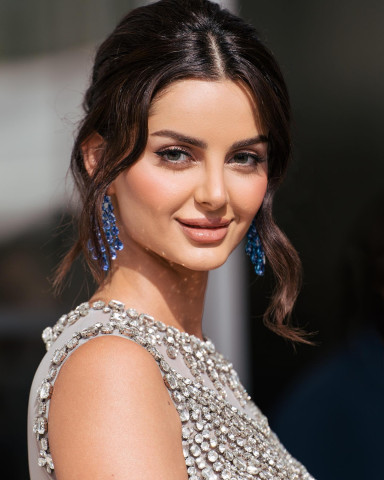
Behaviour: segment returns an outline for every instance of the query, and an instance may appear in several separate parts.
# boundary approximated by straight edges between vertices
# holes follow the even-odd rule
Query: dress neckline
[[[204,339],[201,339],[195,335],[182,330],[175,326],[166,324],[163,322],[155,319],[152,315],[145,313],[141,313],[137,310],[133,308],[126,308],[125,304],[118,300],[112,299],[107,303],[103,301],[99,300],[90,303],[86,302],[90,305],[89,310],[100,310],[105,308],[113,310],[117,309],[121,312],[125,312],[130,319],[134,320],[140,318],[142,321],[156,324],[157,326],[161,325],[165,332],[165,329],[171,329],[173,332],[185,337],[192,339],[193,341],[202,345],[213,344],[211,340],[204,335],[203,334]]]
[[[140,313],[134,308],[126,308],[125,303],[113,299],[107,303],[101,300],[97,300],[92,302],[84,302],[79,305],[73,310],[66,314],[62,315],[53,327],[46,327],[42,333],[42,338],[48,350],[54,342],[67,327],[76,323],[80,318],[88,315],[90,311],[101,311],[106,314],[110,314],[111,318],[119,319],[121,321],[127,320],[129,323],[140,322],[147,324],[156,326],[160,331],[173,334],[190,341],[200,347],[205,348],[212,353],[216,350],[214,344],[209,338],[204,336],[203,340],[196,336],[187,332],[181,330],[175,326],[169,325],[157,320],[149,314],[145,313]]]

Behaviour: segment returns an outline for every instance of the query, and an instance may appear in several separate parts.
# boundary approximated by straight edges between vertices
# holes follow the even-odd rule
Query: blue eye
[[[178,149],[167,149],[162,151],[156,152],[156,155],[160,156],[161,158],[167,162],[172,163],[183,163],[187,162],[190,157],[190,155],[186,152],[182,150]]]

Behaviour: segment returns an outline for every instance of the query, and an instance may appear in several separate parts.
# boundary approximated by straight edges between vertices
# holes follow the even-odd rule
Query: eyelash
[[[155,152],[157,156],[159,156],[163,162],[164,162],[169,165],[182,167],[183,166],[188,163],[192,158],[191,154],[185,150],[178,147],[170,147],[172,148],[167,148],[163,150]],[[188,157],[188,160],[181,161],[177,160],[171,161],[173,160],[166,159],[166,156],[170,153],[178,153],[184,155]]]
[[[187,151],[179,147],[169,147],[163,150],[154,153],[166,164],[171,165],[177,168],[183,168],[187,163],[193,162],[192,155]],[[231,158],[227,163],[232,164],[238,164],[242,168],[255,168],[258,164],[263,163],[266,159],[263,157],[258,155],[253,152],[241,151],[233,154]],[[232,160],[237,156],[241,156],[239,155],[249,157],[253,159],[254,163],[248,164],[239,163]],[[170,160],[165,157],[170,153],[178,153],[184,155],[188,157],[188,159],[180,161],[181,160]]]

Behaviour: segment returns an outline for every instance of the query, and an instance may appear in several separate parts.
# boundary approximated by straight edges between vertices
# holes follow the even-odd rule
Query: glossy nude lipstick
[[[177,219],[177,220],[186,236],[198,243],[214,243],[219,242],[224,239],[228,231],[228,228],[231,222],[230,220],[220,219],[213,219],[211,220],[203,218],[199,219],[184,219]]]

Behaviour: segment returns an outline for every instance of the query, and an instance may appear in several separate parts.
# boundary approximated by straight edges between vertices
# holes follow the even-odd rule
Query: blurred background
[[[384,264],[384,167],[383,139],[384,91],[384,1],[360,1],[240,0],[224,4],[254,24],[280,63],[290,90],[294,116],[294,160],[275,202],[275,218],[300,253],[304,266],[304,283],[294,315],[295,323],[314,333],[315,346],[290,345],[264,328],[261,318],[274,285],[270,273],[257,281],[244,255],[237,254],[227,268],[214,273],[216,279],[230,279],[224,288],[235,293],[241,315],[232,314],[224,329],[213,315],[212,298],[223,296],[223,290],[211,291],[207,304],[207,330],[218,346],[227,329],[241,332],[239,343],[221,347],[237,366],[253,398],[267,416],[285,445],[319,479],[384,479],[380,458],[383,446],[384,364],[383,328]],[[0,450],[4,459],[2,471],[11,479],[28,479],[26,447],[26,414],[30,382],[44,351],[40,335],[43,328],[90,296],[93,286],[80,260],[76,266],[61,297],[53,297],[50,281],[55,267],[74,237],[71,219],[76,210],[76,199],[67,172],[73,136],[81,116],[82,96],[88,81],[95,48],[128,10],[145,2],[122,0],[30,0],[26,1],[0,0],[0,373],[2,422],[6,432],[1,438]],[[242,276],[242,288],[233,280]]]

